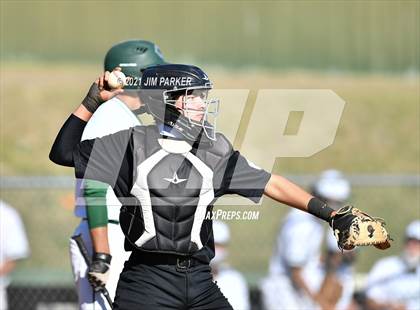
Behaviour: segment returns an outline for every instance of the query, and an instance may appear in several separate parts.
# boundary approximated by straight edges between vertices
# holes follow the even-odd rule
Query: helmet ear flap
[[[168,105],[167,104],[164,112],[163,123],[172,125],[176,123],[181,115],[179,111],[177,110],[175,106]]]
[[[173,104],[166,104],[165,96],[167,96],[167,92],[163,90],[151,89],[144,89],[139,92],[140,98],[145,105],[146,112],[151,115],[152,115],[155,121],[161,122],[170,125],[176,123],[179,117],[180,117],[180,113]]]

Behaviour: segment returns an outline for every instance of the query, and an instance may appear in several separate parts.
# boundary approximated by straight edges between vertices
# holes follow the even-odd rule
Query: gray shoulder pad
[[[136,126],[132,128],[132,134],[133,148],[133,152],[135,152],[139,149],[144,149],[145,140],[146,134],[146,128],[143,126]]]
[[[133,132],[137,132],[140,136],[145,134],[146,130],[146,126],[138,125],[139,126],[134,126],[133,128]]]
[[[158,142],[158,140],[160,137],[159,131],[155,125],[151,125],[147,126],[138,126],[134,127],[135,133],[134,137],[138,138],[133,140],[136,142],[134,149],[137,153],[143,153],[146,158],[161,148]]]
[[[218,170],[221,166],[225,165],[233,152],[233,148],[231,144],[227,138],[223,134],[217,133],[216,136],[216,141],[212,141],[212,146],[208,149],[204,150],[204,154],[205,162],[214,170]]]
[[[197,149],[197,156],[205,162],[208,166],[214,170],[221,165],[223,165],[233,152],[233,148],[231,144],[223,134],[218,133],[216,136],[216,141],[212,141],[211,146],[207,148],[205,147]]]
[[[134,145],[134,149],[136,149],[144,144],[144,142],[146,134],[146,129],[143,127],[145,126],[136,126],[132,128],[131,127],[133,140]]]
[[[211,152],[215,155],[223,157],[229,156],[233,151],[233,147],[231,143],[229,141],[223,134],[217,132],[216,136],[216,140],[217,141],[213,142],[213,147],[211,148]]]

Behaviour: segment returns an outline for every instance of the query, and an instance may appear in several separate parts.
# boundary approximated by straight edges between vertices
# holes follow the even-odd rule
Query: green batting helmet
[[[116,67],[121,67],[122,71],[127,76],[125,89],[138,89],[140,85],[141,71],[147,67],[166,63],[164,62],[163,56],[158,46],[152,42],[141,40],[131,40],[127,41],[124,41],[117,44],[110,48],[105,57],[104,62],[104,71],[111,71]]]

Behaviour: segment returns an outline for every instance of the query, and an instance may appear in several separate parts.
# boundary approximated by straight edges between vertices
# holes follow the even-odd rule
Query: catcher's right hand
[[[377,248],[383,250],[389,248],[391,239],[385,228],[385,223],[383,219],[371,217],[371,216],[352,206],[346,206],[339,209],[330,221],[330,225],[332,228],[340,249],[351,250],[357,246],[366,245],[373,245]]]
[[[109,76],[110,72],[107,71],[99,77],[91,86],[85,98],[83,99],[82,104],[89,112],[94,113],[99,106],[104,102],[109,100],[115,96],[122,93],[124,91],[121,89],[116,89],[112,90],[107,83]],[[121,71],[121,68],[118,67],[114,69],[117,71]]]
[[[109,275],[109,270],[112,257],[110,254],[104,253],[94,253],[91,266],[89,268],[87,276],[90,283],[95,291],[105,286],[107,282]]]

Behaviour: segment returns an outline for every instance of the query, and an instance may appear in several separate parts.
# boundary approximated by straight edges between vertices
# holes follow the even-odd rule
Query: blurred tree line
[[[1,56],[3,60],[79,61],[100,63],[106,50],[116,42],[131,38],[149,39],[158,43],[167,58],[173,61],[218,65],[231,68],[306,69],[334,71],[387,72],[419,72],[419,28],[420,2],[407,0],[393,1],[355,1],[161,1],[157,2],[141,1],[1,1]]]

